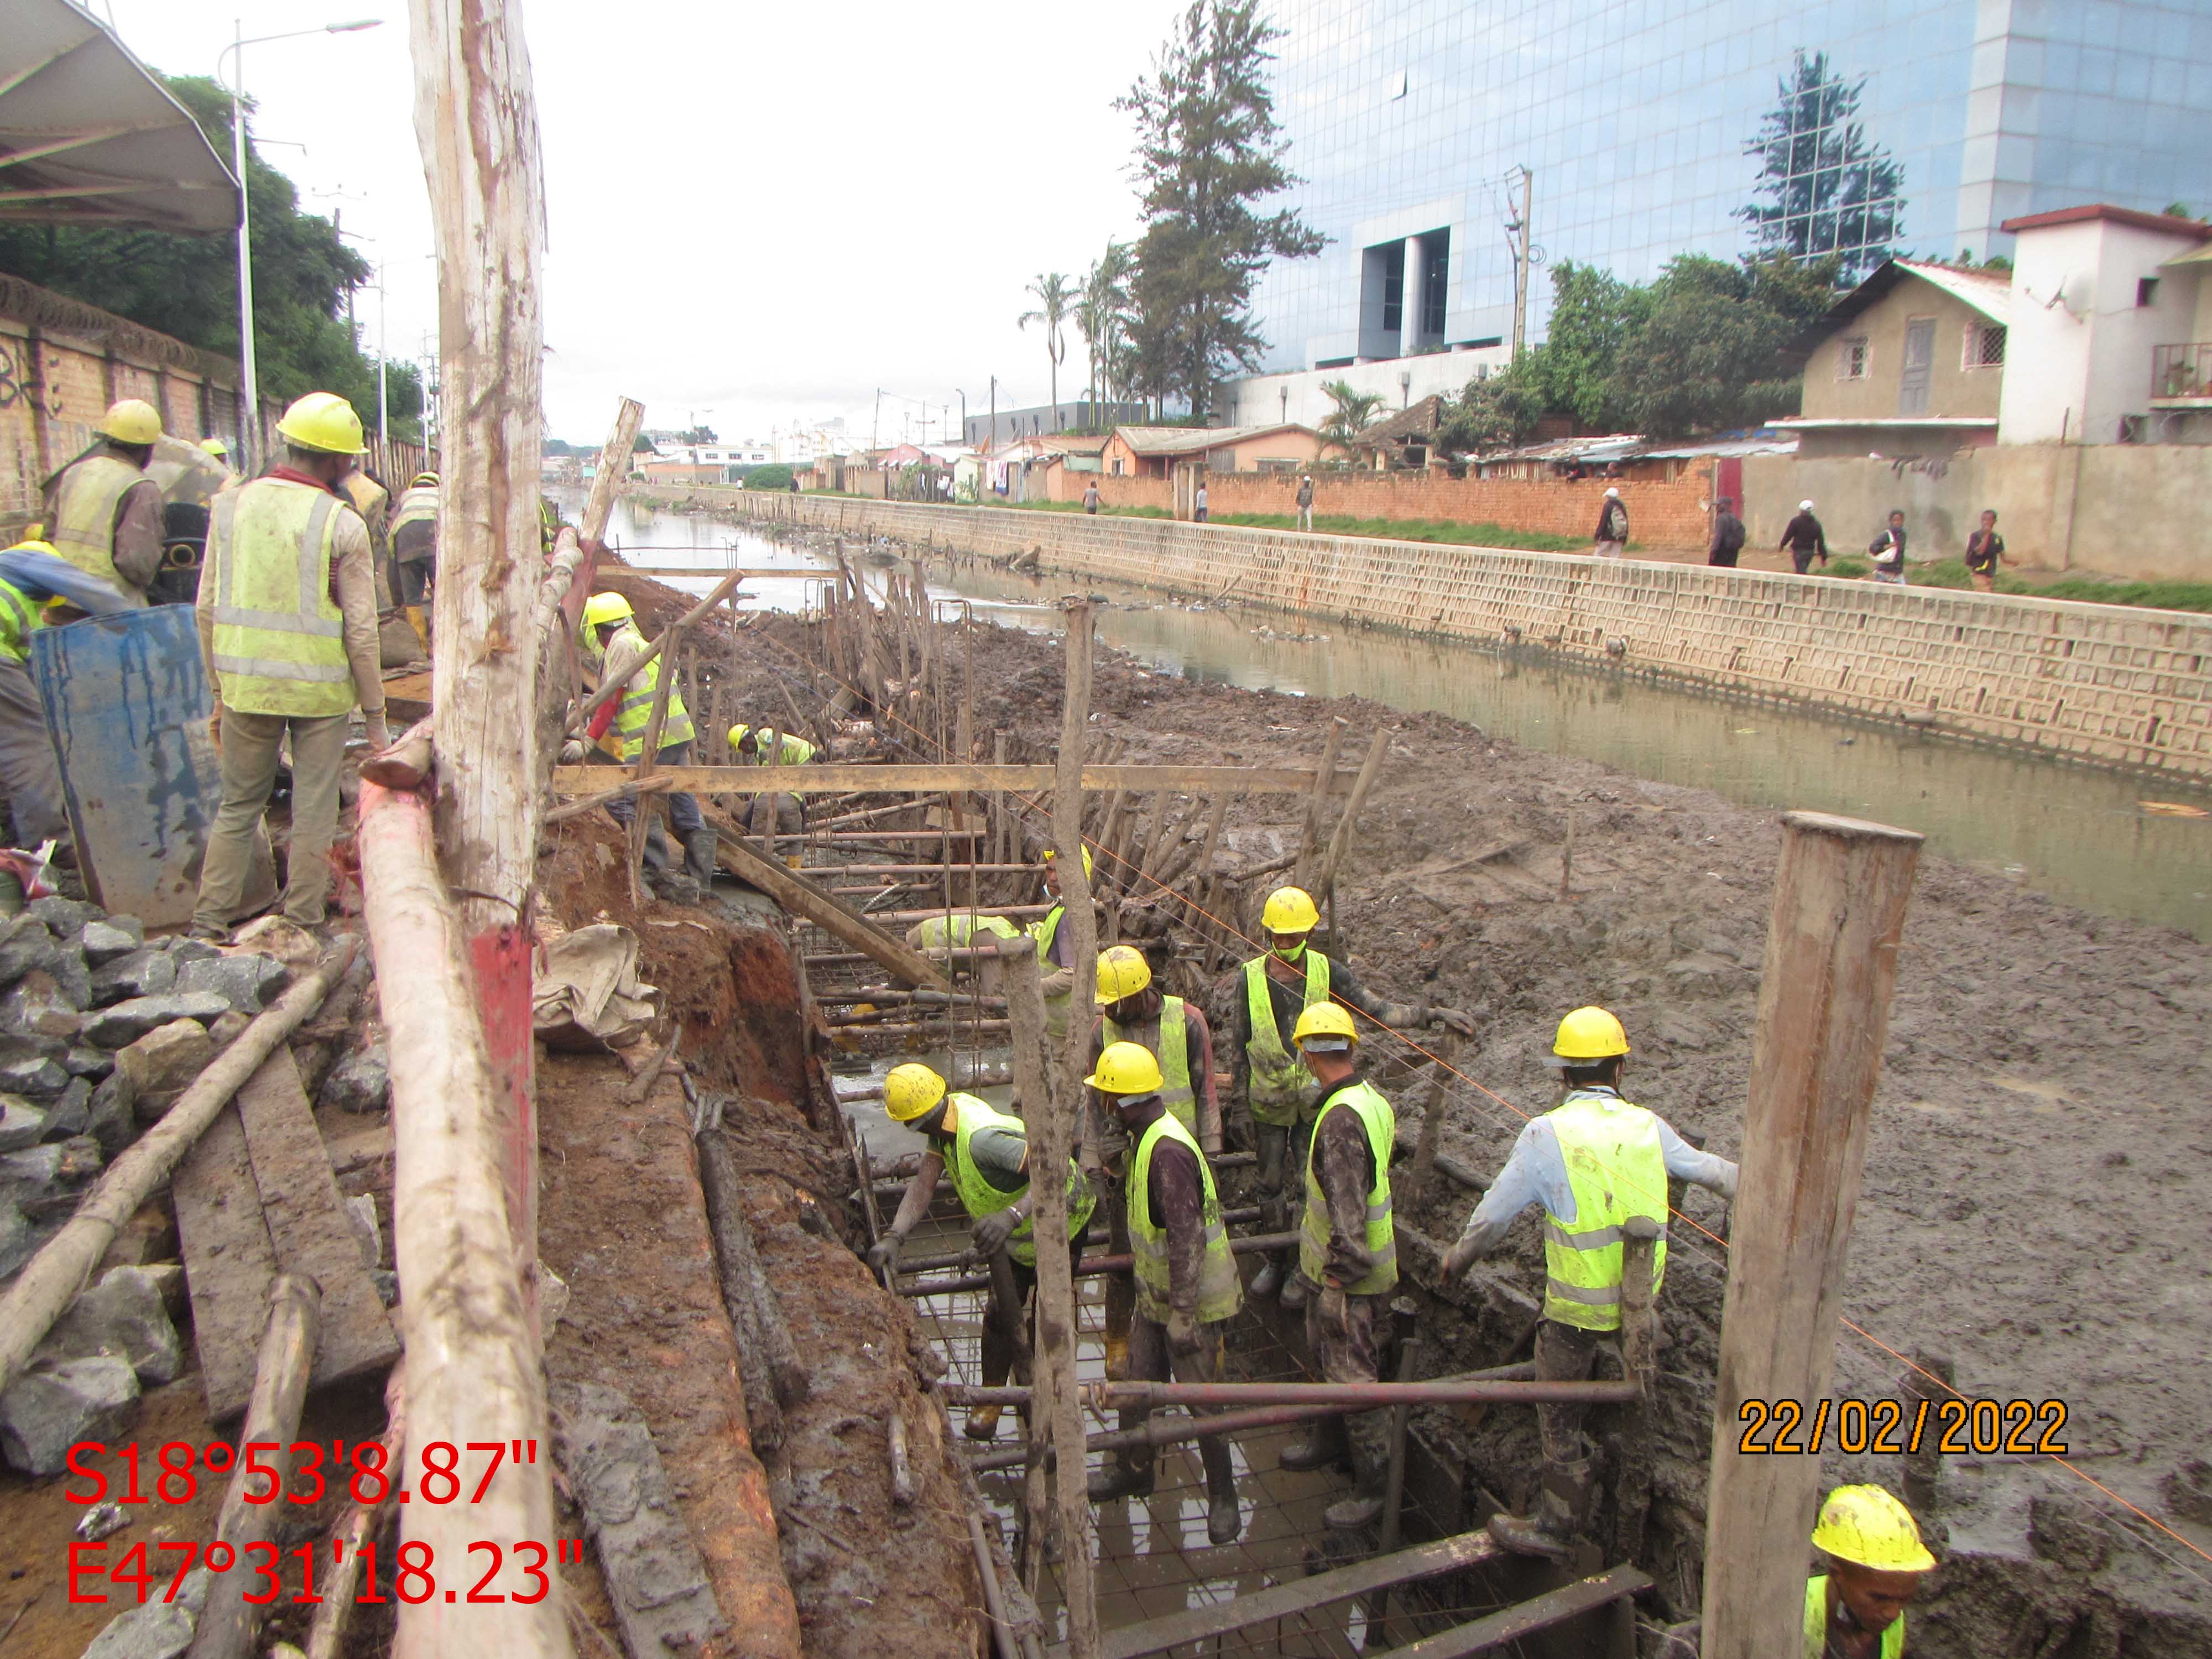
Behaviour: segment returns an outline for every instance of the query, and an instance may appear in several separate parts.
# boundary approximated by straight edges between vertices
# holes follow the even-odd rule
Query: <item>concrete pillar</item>
[[[1400,356],[1411,356],[1418,351],[1420,343],[1421,321],[1425,307],[1425,287],[1426,276],[1425,241],[1421,236],[1408,237],[1404,243],[1404,274],[1401,287],[1401,323]]]

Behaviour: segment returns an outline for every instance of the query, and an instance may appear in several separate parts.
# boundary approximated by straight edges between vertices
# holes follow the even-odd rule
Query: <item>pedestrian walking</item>
[[[1903,510],[1895,508],[1889,514],[1887,526],[1868,547],[1875,562],[1874,578],[1878,582],[1899,586],[1905,586],[1905,551],[1907,538]]]
[[[1314,483],[1310,475],[1303,475],[1296,496],[1298,522],[1297,526],[1300,530],[1310,532],[1313,527]]]
[[[1200,482],[1197,488],[1194,506],[1194,516],[1197,522],[1206,522],[1208,518],[1208,492],[1204,483]]]
[[[1814,558],[1817,556],[1825,572],[1829,556],[1821,524],[1814,514],[1814,503],[1809,499],[1800,502],[1797,513],[1785,526],[1778,547],[1790,553],[1796,574],[1808,574]]]
[[[1964,559],[1977,590],[1985,592],[1993,592],[1997,567],[2003,558],[2006,544],[1996,530],[1996,514],[1994,510],[1985,510],[1980,514],[1979,527],[1969,536]]]
[[[1594,556],[1618,560],[1622,557],[1629,534],[1629,519],[1627,510],[1617,487],[1608,487],[1606,490],[1594,539]]]
[[[1094,480],[1087,483],[1082,497],[1082,504],[1086,514],[1096,515],[1102,502],[1102,495],[1097,483]]]
[[[1723,495],[1716,501],[1716,512],[1708,559],[1710,567],[1735,568],[1747,538],[1746,526],[1733,511],[1733,498]]]

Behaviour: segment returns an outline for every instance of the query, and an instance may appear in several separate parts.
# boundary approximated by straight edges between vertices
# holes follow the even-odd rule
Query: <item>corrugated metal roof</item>
[[[1253,438],[1285,431],[1305,432],[1309,429],[1294,423],[1281,423],[1212,428],[1121,426],[1115,431],[1139,454],[1177,454],[1195,453]]]
[[[2000,325],[2009,325],[2010,274],[1968,270],[1931,262],[1897,260],[1897,265],[1933,284]]]

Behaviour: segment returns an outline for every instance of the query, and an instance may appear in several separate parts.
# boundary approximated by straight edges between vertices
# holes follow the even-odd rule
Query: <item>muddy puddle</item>
[[[1100,636],[1162,672],[1194,680],[1318,696],[1358,695],[1408,711],[1438,711],[1530,748],[1601,762],[1652,781],[1710,789],[1747,807],[1790,806],[1846,813],[1920,830],[1936,852],[1984,866],[2092,911],[2170,925],[2212,941],[2212,792],[1913,736],[1867,723],[1731,701],[1531,659],[1249,611],[1189,611],[1144,591],[1104,586]],[[707,518],[638,508],[618,501],[610,538],[636,562],[665,566],[789,568],[791,577],[748,580],[739,601],[745,609],[799,611],[810,602],[821,566],[801,550]],[[969,599],[980,617],[1039,632],[1054,629],[1065,577],[1036,580],[972,569],[932,583],[945,599]],[[669,578],[674,586],[702,592],[712,578]]]

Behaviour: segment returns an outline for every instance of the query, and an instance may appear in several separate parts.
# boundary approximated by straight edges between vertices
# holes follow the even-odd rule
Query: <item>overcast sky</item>
[[[701,0],[527,0],[524,7],[543,137],[547,200],[545,403],[555,436],[597,443],[621,394],[644,401],[649,426],[684,426],[694,412],[726,439],[767,438],[770,425],[844,414],[866,437],[880,389],[885,437],[905,435],[925,401],[937,436],[947,406],[983,409],[995,374],[1000,407],[1045,401],[1049,368],[1039,330],[1017,330],[1026,283],[1049,269],[1079,277],[1111,236],[1134,234],[1128,118],[1109,106],[1146,68],[1180,8],[1176,0],[1130,0],[1105,9],[986,0],[952,9],[854,0],[797,6]],[[374,31],[249,46],[243,56],[265,157],[294,179],[309,210],[337,213],[363,252],[388,268],[387,336],[394,357],[434,350],[435,299],[428,209],[414,130],[405,8],[393,0],[82,0],[147,64],[169,73],[211,73],[238,17],[247,38],[374,15],[386,21]],[[1082,389],[1081,344],[1071,329],[1059,386],[1063,399]],[[358,301],[373,350],[377,299]]]

